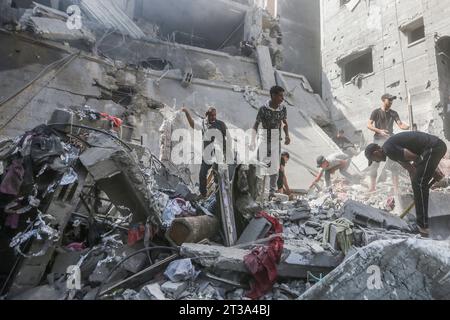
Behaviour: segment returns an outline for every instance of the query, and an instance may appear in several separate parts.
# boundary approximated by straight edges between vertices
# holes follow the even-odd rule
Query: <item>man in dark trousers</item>
[[[421,235],[429,235],[428,216],[428,204],[430,183],[433,178],[438,181],[442,178],[437,170],[439,164],[441,160],[445,155],[447,151],[447,146],[442,140],[435,136],[420,132],[404,132],[396,135],[388,139],[382,147],[376,144],[372,144],[367,147],[365,153],[370,165],[374,162],[383,162],[388,158],[398,163],[406,169],[410,173],[414,194],[417,222]]]
[[[393,101],[397,99],[397,97],[389,94],[384,94],[382,97],[382,106],[372,112],[368,125],[368,129],[374,132],[374,143],[382,146],[389,137],[393,135],[393,126],[395,122],[399,128],[403,130],[408,130],[409,126],[401,121],[398,113],[392,109]],[[392,174],[394,189],[395,193],[398,194],[399,167],[394,163],[388,160],[387,168]],[[376,191],[376,183],[378,174],[379,164],[375,163],[371,168],[370,174],[371,180],[371,186],[370,191]]]
[[[214,136],[211,140],[207,141],[205,137],[208,131],[215,129],[220,131],[222,135],[223,139],[223,152],[225,157],[226,153],[227,126],[224,122],[217,119],[217,110],[212,107],[206,112],[206,118],[202,121],[203,146],[204,151],[210,144],[214,142]],[[212,164],[208,164],[203,157],[199,176],[200,192],[203,198],[207,196],[207,181],[208,173],[212,166]],[[193,130],[195,128],[195,124],[190,113],[187,108],[183,108],[182,111],[186,116],[190,126]]]

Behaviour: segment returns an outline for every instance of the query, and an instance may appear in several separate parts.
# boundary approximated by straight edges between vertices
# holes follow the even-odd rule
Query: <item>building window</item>
[[[356,76],[361,75],[365,75],[373,73],[374,69],[373,68],[373,61],[372,50],[370,49],[347,57],[341,60],[339,63],[341,65],[342,73],[342,78],[344,83],[347,83],[353,80]]]
[[[425,29],[424,22],[423,18],[420,18],[406,25],[401,27],[402,32],[405,34],[408,40],[408,45],[412,45],[424,39],[425,39]]]

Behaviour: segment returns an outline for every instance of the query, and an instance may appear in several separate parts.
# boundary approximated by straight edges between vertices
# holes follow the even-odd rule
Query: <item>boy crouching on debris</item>
[[[358,182],[361,178],[359,176],[353,175],[347,171],[351,164],[351,160],[348,155],[341,153],[336,153],[328,156],[329,157],[319,156],[317,159],[317,165],[321,170],[317,177],[312,183],[309,189],[311,190],[321,179],[324,174],[327,188],[331,186],[331,175],[335,173],[338,169],[340,171],[341,175],[345,177],[349,182],[354,183]]]
[[[435,136],[420,132],[404,132],[396,135],[387,140],[382,147],[377,144],[371,144],[366,149],[365,154],[369,161],[369,166],[374,162],[385,162],[388,158],[398,163],[410,173],[414,195],[417,220],[420,233],[424,236],[429,236],[428,217],[428,205],[430,185],[435,181],[440,181],[443,177],[441,173],[438,169],[438,165],[447,152],[447,147],[444,141]]]

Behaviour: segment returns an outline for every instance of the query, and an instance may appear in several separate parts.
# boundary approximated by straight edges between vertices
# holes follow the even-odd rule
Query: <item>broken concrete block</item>
[[[237,244],[244,244],[252,242],[256,240],[264,238],[267,234],[270,229],[271,229],[272,225],[267,219],[263,218],[254,218],[249,224],[242,234],[237,242]]]
[[[56,257],[54,262],[53,265],[51,273],[58,275],[65,275],[69,266],[76,265],[80,259],[81,255],[86,254],[86,250],[81,252],[69,252],[59,253]]]
[[[348,219],[354,223],[360,225],[367,227],[381,228],[390,229],[395,229],[405,231],[409,233],[410,229],[407,223],[399,217],[393,215],[381,210],[365,205],[362,203],[351,200],[348,200],[344,206],[344,212],[343,217]]]
[[[450,244],[446,242],[410,238],[406,240],[389,240],[377,241],[362,249],[348,259],[300,297],[301,300],[428,300],[432,299],[439,300],[450,300],[450,279],[449,275],[450,265]]]
[[[122,267],[126,270],[132,273],[137,273],[143,269],[148,261],[148,256],[144,253],[140,254],[135,255],[127,260],[122,264]],[[127,257],[136,252],[137,250],[134,249],[128,246],[124,246],[124,247],[118,250],[116,254],[118,255]]]
[[[332,254],[326,251],[318,244],[314,241],[310,240],[308,241],[296,241],[296,245],[285,245],[281,261],[277,268],[279,277],[298,278],[306,278],[308,272],[321,272],[325,274],[333,270],[343,259],[343,254]],[[232,271],[244,273],[249,273],[244,263],[244,257],[251,253],[251,250],[246,250],[234,248],[193,244],[183,244],[181,247],[181,255],[192,258],[197,257],[196,261],[201,265],[205,267],[220,270]]]
[[[438,192],[431,192],[429,200],[429,216],[430,238],[438,240],[445,240],[450,239],[450,210],[449,212],[450,204],[450,194],[446,193]]]
[[[170,294],[176,300],[187,287],[189,285],[185,282],[175,282],[169,281],[164,283],[161,287],[162,291],[167,294]]]
[[[162,226],[161,215],[156,206],[157,200],[154,195],[149,189],[142,172],[139,167],[138,161],[126,147],[120,145],[114,140],[107,138],[103,135],[91,134],[88,142],[96,146],[88,149],[80,156],[80,160],[84,166],[93,177],[101,190],[105,192],[117,208],[122,211],[124,215],[134,214],[132,223],[138,223],[144,221],[148,216],[155,226]]]
[[[161,288],[159,284],[158,283],[154,283],[154,284],[147,285],[143,287],[140,293],[141,298],[146,297],[151,300],[167,300],[164,294],[161,290]]]
[[[314,236],[318,234],[318,231],[314,228],[307,226],[303,226],[303,229],[306,236]]]
[[[65,294],[57,291],[56,289],[48,285],[43,285],[45,286],[40,286],[29,290],[17,296],[12,298],[11,300],[39,300],[44,301],[42,300],[48,301],[61,300],[64,298]]]
[[[311,216],[310,210],[308,209],[295,209],[289,211],[290,221],[295,222],[302,220],[306,220],[310,218]]]

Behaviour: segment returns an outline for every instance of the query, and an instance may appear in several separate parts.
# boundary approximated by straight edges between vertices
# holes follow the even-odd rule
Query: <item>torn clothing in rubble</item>
[[[277,271],[277,266],[280,262],[281,256],[283,251],[284,241],[281,236],[273,238],[266,246],[260,246],[256,248],[248,255],[244,257],[244,263],[247,268],[254,277],[254,281],[251,285],[251,290],[247,293],[247,297],[254,299],[260,298],[270,291],[276,282],[278,274]],[[262,212],[258,214],[257,218],[263,218],[267,220],[273,225],[269,232],[268,236],[275,234],[281,234],[283,231],[283,227],[278,220],[265,212]]]
[[[25,171],[22,161],[16,158],[7,169],[2,181],[0,185],[0,193],[7,195],[18,196],[20,192],[21,187],[23,183]]]

